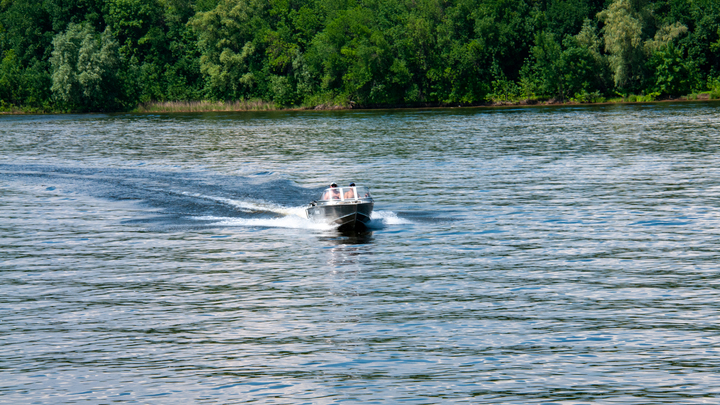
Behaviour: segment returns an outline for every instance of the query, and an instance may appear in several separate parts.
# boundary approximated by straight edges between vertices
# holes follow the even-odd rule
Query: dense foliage
[[[330,104],[355,105],[469,104],[495,100],[550,98],[585,101],[616,95],[644,94],[650,97],[675,96],[706,90],[720,92],[720,0],[197,0],[0,0],[0,107],[20,106],[48,110],[120,110],[148,101],[263,99],[282,106]]]

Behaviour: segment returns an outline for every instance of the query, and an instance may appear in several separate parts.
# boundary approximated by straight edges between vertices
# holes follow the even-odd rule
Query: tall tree
[[[225,99],[240,99],[262,94],[257,88],[257,84],[262,83],[263,47],[262,36],[268,30],[267,11],[267,2],[263,0],[222,0],[213,10],[198,13],[190,22],[198,36],[198,45],[201,52],[200,65],[202,73],[207,77],[206,87],[208,96],[212,98]]]
[[[605,49],[610,55],[609,59],[615,84],[618,88],[628,89],[642,81],[645,58],[643,46],[643,17],[638,9],[638,1],[628,0],[614,0],[608,9],[604,10],[598,14],[598,18],[606,24],[603,29],[605,45]]]
[[[605,10],[599,13],[598,17],[605,22],[604,35],[605,49],[610,55],[609,59],[614,75],[615,84],[618,89],[627,90],[638,89],[647,77],[647,62],[654,52],[665,46],[679,36],[687,31],[687,27],[679,22],[667,23],[658,27],[653,10],[653,4],[643,0],[614,0],[612,4]]]
[[[100,35],[96,34],[92,27],[86,24],[70,24],[66,31],[57,35],[53,40],[53,51],[51,61],[53,71],[52,78],[53,82],[51,90],[59,101],[69,107],[96,110],[103,110],[116,108],[117,104],[114,78],[118,64],[118,44],[108,28]]]

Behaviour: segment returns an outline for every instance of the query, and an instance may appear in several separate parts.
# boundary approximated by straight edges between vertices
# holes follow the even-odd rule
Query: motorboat
[[[362,231],[368,228],[374,203],[368,187],[362,186],[358,186],[338,187],[334,185],[324,190],[320,199],[312,202],[306,209],[306,213],[307,217],[315,222],[326,223],[336,225],[339,230],[355,230]]]

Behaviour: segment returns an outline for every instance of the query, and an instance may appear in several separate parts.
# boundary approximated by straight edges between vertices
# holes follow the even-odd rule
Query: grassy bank
[[[551,98],[528,98],[524,99],[520,98],[496,99],[481,105],[488,106],[529,105],[593,105],[616,104],[645,103],[679,102],[690,101],[703,101],[716,100],[720,99],[720,91],[705,91],[690,94],[678,97],[669,97],[659,98],[657,93],[645,94],[628,94],[615,97],[606,98],[597,94],[586,94],[563,100]]]
[[[522,99],[494,100],[483,103],[465,104],[433,104],[371,105],[367,106],[347,104],[326,104],[286,107],[278,107],[275,103],[259,100],[249,100],[229,102],[191,101],[157,102],[144,103],[138,106],[133,112],[146,113],[201,112],[271,111],[324,110],[375,109],[435,108],[472,107],[534,106],[551,105],[559,106],[564,105],[596,105],[619,104],[676,102],[681,101],[704,101],[720,99],[720,94],[706,92],[675,98],[658,99],[652,95],[628,95],[624,97],[606,98],[602,97],[586,100],[571,99],[567,100],[547,99]]]
[[[488,101],[484,103],[464,104],[427,104],[377,105],[367,106],[355,105],[351,103],[339,103],[335,100],[326,104],[285,107],[279,107],[273,102],[264,101],[259,99],[234,101],[230,102],[195,101],[150,102],[141,104],[131,111],[137,113],[172,113],[195,112],[230,112],[253,111],[288,111],[313,110],[387,109],[426,108],[444,108],[473,107],[486,108],[516,106],[536,106],[551,105],[555,106],[570,105],[599,105],[645,103],[708,101],[720,100],[720,92],[711,91],[691,94],[676,98],[667,98],[659,99],[653,95],[629,95],[611,98],[595,97],[588,99],[581,99],[573,98],[566,100],[534,98],[524,99],[511,98]],[[4,106],[0,106],[0,115],[18,115],[80,113],[80,111],[61,110],[50,108]]]
[[[262,111],[279,110],[280,108],[276,107],[275,103],[259,100],[242,100],[238,101],[225,102],[199,101],[181,101],[159,102],[150,102],[140,104],[133,112],[147,113],[154,112],[211,112],[234,111]]]
[[[20,106],[20,107],[0,102],[0,114],[10,115],[19,114],[38,114],[57,113],[61,113],[66,111],[53,111],[50,107],[46,106],[42,108],[38,107],[26,106]]]

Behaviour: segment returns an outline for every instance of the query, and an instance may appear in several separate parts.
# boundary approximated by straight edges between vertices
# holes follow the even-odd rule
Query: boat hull
[[[341,204],[330,204],[324,205],[320,204],[308,207],[306,211],[308,218],[314,221],[336,225],[339,230],[353,230],[362,231],[369,228],[370,218],[374,204],[371,202],[363,203]]]

